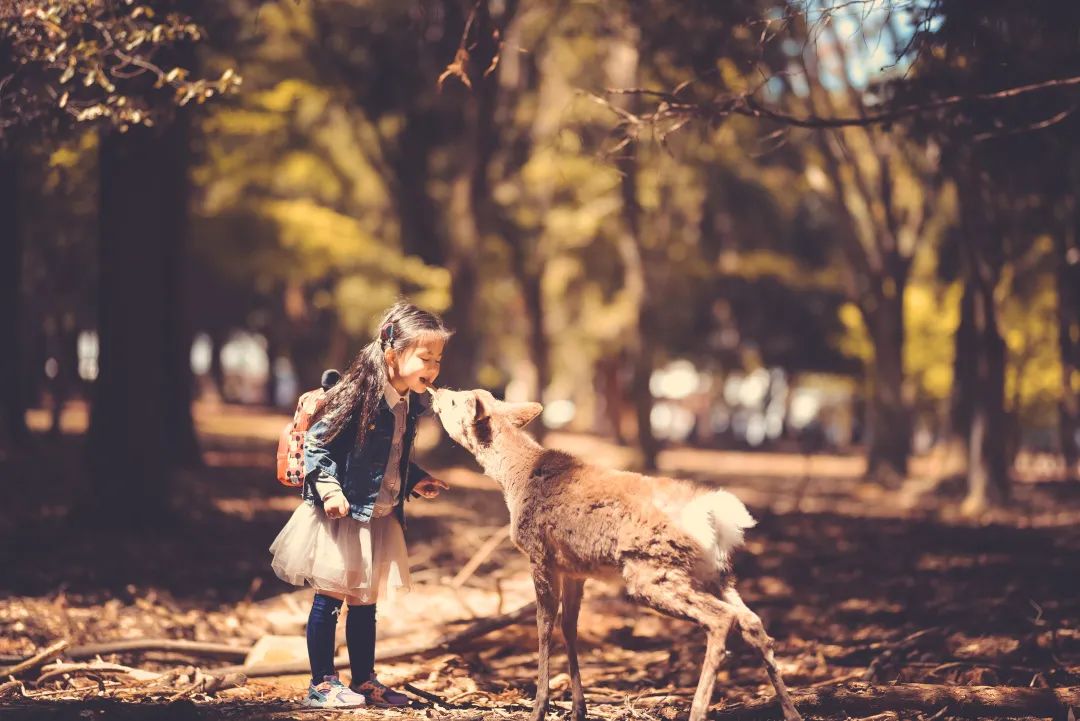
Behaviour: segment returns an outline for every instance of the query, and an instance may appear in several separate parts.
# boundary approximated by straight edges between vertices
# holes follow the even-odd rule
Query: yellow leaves
[[[248,135],[265,137],[284,128],[287,123],[287,118],[279,114],[251,110],[232,108],[222,108],[206,120],[206,132],[211,133],[220,133],[224,135]]]
[[[277,225],[279,241],[284,248],[292,252],[297,261],[296,271],[308,277],[316,278],[340,272],[356,271],[362,269],[379,273],[387,277],[420,285],[449,286],[449,272],[443,268],[428,266],[415,256],[404,256],[391,245],[372,236],[356,219],[339,213],[308,199],[268,201],[262,205],[262,211]]]
[[[954,336],[960,320],[960,302],[963,291],[962,285],[957,282],[944,287],[936,283],[932,277],[915,279],[907,287],[904,298],[905,328],[904,367],[916,390],[917,395],[923,399],[942,401],[948,398],[951,391],[955,350]]]
[[[717,69],[724,85],[732,90],[733,93],[747,92],[751,89],[745,75],[741,72],[733,59],[724,57],[718,59],[717,64]]]
[[[1007,348],[1008,362],[1006,376],[1006,403],[1011,410],[1038,417],[1029,419],[1040,423],[1049,424],[1062,388],[1062,370],[1058,348],[1057,296],[1053,275],[1049,272],[1042,272],[1026,298],[1020,295],[1008,278],[1002,282],[999,314],[1002,332]]]
[[[837,348],[847,356],[858,358],[868,364],[874,357],[873,347],[860,310],[854,303],[847,302],[840,307],[838,312],[839,318],[844,329],[844,333],[837,341]]]
[[[293,151],[285,154],[276,162],[270,184],[285,194],[300,192],[326,202],[331,202],[338,198],[344,190],[339,179],[327,169],[324,159],[311,153],[302,151]]]
[[[294,77],[277,83],[270,90],[258,93],[256,101],[263,109],[272,112],[283,112],[292,109],[294,105],[302,103],[320,110],[328,102],[329,96],[325,89]]]

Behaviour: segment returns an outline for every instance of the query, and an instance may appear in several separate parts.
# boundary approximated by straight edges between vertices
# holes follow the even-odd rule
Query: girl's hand
[[[429,499],[433,499],[437,497],[441,490],[448,490],[449,486],[446,482],[429,476],[418,483],[414,488],[414,492],[419,494],[425,498]]]
[[[335,492],[324,501],[324,510],[328,518],[334,519],[341,518],[348,514],[349,508],[349,504],[343,493]]]

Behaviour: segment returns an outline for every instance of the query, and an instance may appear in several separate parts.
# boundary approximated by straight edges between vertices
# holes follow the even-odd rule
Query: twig
[[[63,654],[71,660],[89,659],[104,655],[152,651],[173,652],[196,656],[207,656],[230,657],[241,659],[245,658],[249,649],[224,644],[171,639],[138,639],[134,640],[112,641],[70,647]],[[30,662],[35,657],[4,657],[7,661],[20,664]],[[11,675],[11,670],[0,671],[3,675]]]
[[[112,688],[126,685],[117,681],[106,681],[96,686],[89,686],[79,689],[63,689],[29,693],[23,693],[23,697],[29,699],[34,699],[61,696],[66,694],[73,695],[82,695],[88,692],[96,693],[103,687]]]
[[[162,674],[121,665],[102,662],[94,662],[92,663],[66,664],[61,663],[43,667],[43,673],[37,678],[35,683],[39,685],[50,679],[63,675],[85,673],[102,673],[107,674],[118,673],[127,675],[139,681],[149,681],[159,679]]]
[[[410,683],[406,683],[402,685],[405,690],[430,702],[446,708],[453,708],[455,704],[437,695],[421,689]]]
[[[662,109],[652,115],[653,120],[663,116],[691,116],[713,118],[734,114],[757,118],[765,118],[789,125],[808,128],[837,128],[888,123],[909,116],[971,102],[989,102],[1007,99],[1030,93],[1053,88],[1068,88],[1080,85],[1080,75],[1017,86],[993,92],[949,96],[922,103],[901,106],[876,113],[869,113],[854,117],[844,117],[798,116],[764,106],[750,94],[724,96],[708,103],[688,102],[677,97],[674,93],[641,88],[609,89],[608,94],[625,94],[655,97],[660,101]]]
[[[11,692],[22,688],[22,682],[17,680],[13,680],[0,684],[0,698],[2,698]]]
[[[841,676],[820,681],[808,685],[803,688],[818,688],[846,682],[858,679],[865,673],[863,670],[858,670]]]
[[[36,668],[41,665],[57,657],[67,649],[69,641],[65,640],[60,640],[50,645],[40,652],[15,665],[0,671],[0,678],[4,678],[17,675]]]
[[[511,525],[507,524],[491,535],[455,576],[449,584],[455,588],[461,588],[464,584],[498,547],[502,542],[509,538]]]
[[[240,658],[246,657],[249,649],[223,644],[171,639],[135,639],[137,640],[114,641],[72,647],[65,655],[74,660],[116,653],[151,651],[167,651],[199,656],[222,656]]]
[[[491,694],[485,691],[479,690],[472,690],[459,694],[448,700],[449,704],[457,704],[464,699],[476,696],[483,696],[486,700],[490,701],[494,700]]]
[[[188,686],[169,697],[169,703],[195,692],[210,694],[220,690],[244,686],[247,681],[247,676],[243,673],[237,672],[215,675],[203,675],[196,671],[196,680]]]
[[[913,633],[893,643],[888,644],[886,648],[872,660],[865,671],[862,676],[862,680],[868,683],[874,680],[880,667],[886,663],[901,650],[909,646],[915,641],[928,635],[939,631],[939,627],[930,627]]]

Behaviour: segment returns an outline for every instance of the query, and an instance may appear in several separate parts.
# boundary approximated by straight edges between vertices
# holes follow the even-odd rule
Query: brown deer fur
[[[690,721],[705,719],[729,630],[736,625],[746,641],[760,652],[787,721],[799,719],[774,660],[772,639],[766,634],[760,618],[745,605],[735,590],[729,562],[730,551],[742,541],[742,529],[755,523],[741,503],[727,492],[701,488],[685,481],[607,469],[589,464],[567,453],[543,448],[521,429],[543,409],[539,403],[512,404],[497,400],[487,391],[454,391],[443,389],[434,392],[434,408],[449,435],[474,455],[486,474],[500,484],[510,512],[512,541],[530,558],[536,591],[539,640],[539,668],[533,720],[544,719],[549,699],[549,643],[560,602],[572,687],[574,721],[583,721],[586,711],[578,664],[576,627],[584,583],[587,578],[621,579],[631,599],[663,613],[697,622],[707,630],[707,644],[703,668],[690,711]]]

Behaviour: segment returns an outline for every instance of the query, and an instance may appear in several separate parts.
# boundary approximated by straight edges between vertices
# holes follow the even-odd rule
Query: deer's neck
[[[519,493],[525,486],[538,460],[544,451],[543,447],[524,431],[513,427],[504,426],[495,430],[491,444],[478,453],[476,457],[485,474],[494,479],[502,488],[508,502],[517,497]]]

